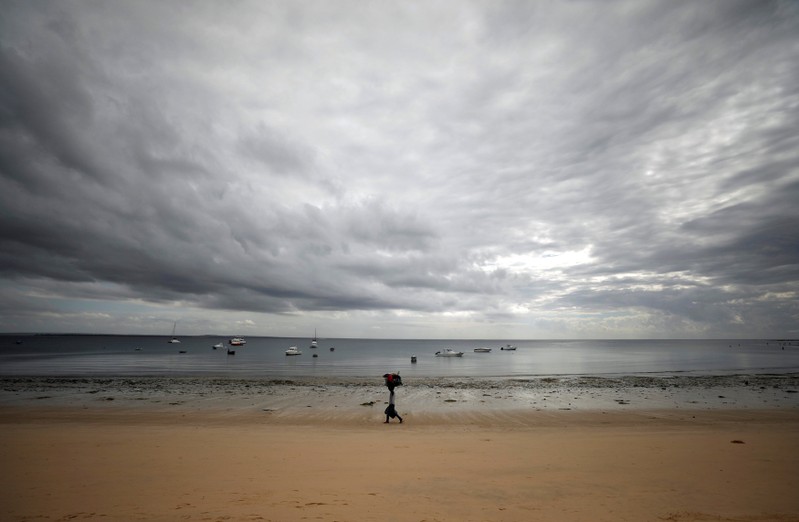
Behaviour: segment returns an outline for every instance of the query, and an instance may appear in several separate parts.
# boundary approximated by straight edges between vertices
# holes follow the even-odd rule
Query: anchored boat
[[[175,334],[176,328],[176,320],[173,325],[173,329],[171,339],[167,342],[173,344],[182,342],[180,340],[176,338]]]
[[[457,352],[451,349],[444,349],[444,350],[436,352],[435,355],[437,357],[462,357],[464,354],[464,352]]]

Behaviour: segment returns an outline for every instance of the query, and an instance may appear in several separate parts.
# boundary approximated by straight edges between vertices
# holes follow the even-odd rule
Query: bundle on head
[[[388,373],[384,375],[385,383],[391,390],[396,386],[402,386],[402,380],[399,374],[395,373]]]

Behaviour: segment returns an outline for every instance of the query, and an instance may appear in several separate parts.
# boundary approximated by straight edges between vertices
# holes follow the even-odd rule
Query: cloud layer
[[[799,8],[793,2],[406,2],[398,4],[353,2],[7,2],[0,17],[0,331],[168,332],[176,319],[186,333],[229,332],[270,335],[306,334],[316,326],[330,336],[444,337],[655,337],[796,336],[799,328]]]

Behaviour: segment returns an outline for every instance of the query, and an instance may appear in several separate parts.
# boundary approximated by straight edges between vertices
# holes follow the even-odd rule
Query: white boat
[[[493,350],[491,348],[483,347],[479,347],[481,348],[476,348],[475,347],[474,352],[479,353],[489,353]]]
[[[224,347],[222,343],[218,343],[212,346],[212,347],[214,350],[219,349]]]
[[[318,347],[318,346],[316,330],[315,328],[314,336],[311,342],[310,347],[312,349],[314,349]]]
[[[508,344],[505,346],[500,348],[501,350],[508,351],[515,351],[517,348],[518,347]]]
[[[437,357],[462,357],[464,353],[462,352],[457,352],[451,349],[445,349],[442,351],[436,352],[435,355]]]
[[[247,341],[242,338],[238,337],[233,337],[235,338],[231,338],[228,342],[231,346],[242,346],[247,343],[245,342]]]
[[[171,338],[171,339],[167,342],[172,344],[176,343],[180,343],[181,341],[175,337],[176,324],[176,320],[173,326],[173,330]]]
[[[292,346],[284,352],[288,356],[292,356],[301,355],[302,352],[295,346]]]

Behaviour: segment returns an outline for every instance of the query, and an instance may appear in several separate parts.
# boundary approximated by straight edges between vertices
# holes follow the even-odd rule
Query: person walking
[[[401,424],[403,421],[402,417],[397,413],[395,405],[395,393],[394,391],[395,387],[402,384],[401,379],[398,374],[384,374],[386,385],[390,392],[389,403],[384,412],[386,415],[385,423],[389,423],[391,418],[398,418]]]

